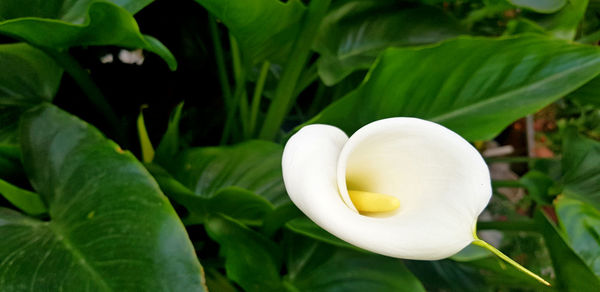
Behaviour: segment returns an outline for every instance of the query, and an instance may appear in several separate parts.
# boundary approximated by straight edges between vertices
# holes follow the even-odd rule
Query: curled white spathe
[[[384,255],[409,259],[434,260],[452,256],[474,240],[474,230],[477,218],[489,201],[492,192],[488,168],[477,150],[457,134],[438,124],[414,118],[391,118],[373,122],[360,129],[349,138],[338,128],[326,125],[310,125],[303,128],[290,138],[285,147],[282,159],[283,177],[288,194],[297,207],[319,226],[341,239],[361,248]],[[384,216],[369,216],[358,214],[348,194],[349,189],[392,195],[400,200],[400,208]]]

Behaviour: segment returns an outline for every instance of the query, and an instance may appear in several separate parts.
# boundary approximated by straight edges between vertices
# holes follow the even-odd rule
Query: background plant
[[[446,290],[471,291],[540,290],[592,291],[600,287],[600,115],[598,91],[600,67],[600,2],[594,0],[534,1],[509,0],[437,1],[390,1],[342,0],[331,1],[223,0],[172,1],[130,0],[27,1],[3,0],[0,4],[0,239],[0,286],[3,291],[89,290],[262,291],[392,291]],[[350,133],[369,122],[391,116],[414,116],[438,122],[457,132],[484,151],[492,148],[490,141],[517,149],[511,157],[487,157],[490,167],[510,165],[511,179],[494,179],[495,196],[478,225],[479,230],[500,230],[488,235],[500,249],[554,284],[547,289],[474,246],[447,260],[427,262],[392,259],[361,251],[331,236],[302,215],[289,200],[282,185],[280,161],[282,146],[293,131],[305,124],[327,122]],[[533,125],[537,133],[527,154],[524,129]],[[507,194],[506,187],[525,189],[525,195]],[[521,118],[532,114],[536,122],[527,124]]]

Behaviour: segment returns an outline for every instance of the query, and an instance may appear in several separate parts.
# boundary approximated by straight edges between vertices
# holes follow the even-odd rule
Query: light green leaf
[[[553,265],[556,275],[557,283],[553,286],[560,291],[593,291],[600,287],[600,281],[586,265],[585,263],[573,250],[565,241],[562,235],[558,232],[556,228],[546,216],[541,211],[537,211],[535,215],[536,224],[538,225],[539,231],[543,234],[546,245],[549,250]]]
[[[179,149],[179,123],[180,123],[183,106],[183,102],[180,102],[173,111],[170,117],[168,124],[167,129],[160,142],[156,150],[156,158],[157,163],[165,165],[169,164],[170,160],[178,153]]]
[[[104,138],[98,130],[51,105],[41,105],[23,114],[21,128],[21,141],[24,165],[33,186],[49,206],[50,221],[40,221],[0,207],[0,260],[0,284],[5,291],[39,290],[64,291],[92,290],[97,291],[204,291],[202,271],[186,233],[174,210],[146,170],[130,153],[122,151],[116,144]]]
[[[287,284],[299,291],[313,291],[318,292],[335,291],[425,291],[418,279],[404,266],[400,260],[373,254],[363,253],[339,248],[318,242],[312,239],[288,233],[286,248],[287,266],[288,274],[286,278]]]
[[[569,126],[564,134],[562,163],[564,191],[563,192],[566,196],[581,200],[592,205],[600,211],[600,142],[580,136],[575,128]]]
[[[274,142],[258,141],[250,141],[232,146],[191,148],[183,152],[174,159],[171,166],[165,166],[174,177],[185,186],[200,196],[207,198],[211,197],[224,188],[232,186],[240,187],[259,195],[266,199],[277,207],[290,201],[285,190],[282,179],[281,166],[282,147]]]
[[[553,13],[559,10],[564,7],[568,0],[507,0],[512,4],[519,7],[530,9],[537,12],[542,13]]]
[[[539,24],[546,29],[548,33],[558,39],[573,40],[575,36],[580,23],[584,17],[588,4],[588,0],[569,0],[565,6],[561,10],[554,14],[546,16],[538,21]]]
[[[356,70],[369,68],[381,51],[389,47],[418,45],[432,43],[456,36],[467,31],[460,26],[458,21],[446,14],[440,9],[430,6],[405,7],[396,1],[374,1],[351,0],[337,2],[324,19],[315,40],[314,49],[321,54],[318,64],[319,75],[325,84],[332,85],[338,82]]]
[[[206,230],[209,236],[220,244],[221,248],[221,252],[225,257],[225,266],[227,277],[240,285],[246,291],[282,291],[279,273],[280,261],[281,261],[277,245],[256,232],[232,220],[222,216],[214,216],[209,219],[205,225]]]
[[[22,43],[0,45],[0,68],[4,68],[0,71],[0,142],[12,144],[18,143],[17,132],[19,117],[23,111],[32,106],[45,101],[51,101],[58,90],[63,71],[52,59],[39,50]]]
[[[526,36],[491,39],[466,37],[450,40],[434,46],[415,48],[392,48],[385,51],[371,69],[360,87],[326,108],[308,123],[330,124],[341,128],[350,134],[362,126],[376,120],[396,116],[408,116],[417,117],[441,123],[471,141],[492,139],[514,120],[536,111],[579,87],[600,73],[600,48],[574,44],[542,37],[526,35]]]
[[[31,215],[38,215],[46,212],[47,210],[44,204],[41,200],[39,195],[24,189],[19,188],[1,179],[0,180],[0,194],[15,206],[27,213]]]
[[[305,9],[304,5],[298,0],[292,0],[284,2],[277,0],[255,0],[251,1],[241,0],[195,0],[224,23],[239,43],[242,51],[244,61],[250,65],[261,64],[264,60],[277,64],[285,63],[297,36]]]
[[[566,232],[570,245],[594,272],[596,276],[600,276],[600,212],[591,206],[580,201],[561,196],[555,203],[557,214],[561,224],[562,229]]]
[[[4,34],[29,43],[35,46],[60,50],[75,46],[114,45],[130,48],[141,48],[157,54],[164,59],[172,70],[176,69],[176,62],[174,57],[164,45],[154,38],[141,34],[135,20],[129,11],[108,1],[90,0],[78,0],[74,1],[58,0],[39,1],[38,5],[25,5],[19,0],[3,0],[0,6],[0,34]],[[118,1],[118,3],[135,10],[140,5],[130,1]]]

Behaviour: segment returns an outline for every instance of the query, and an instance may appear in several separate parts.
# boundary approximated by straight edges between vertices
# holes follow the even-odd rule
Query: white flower
[[[349,138],[340,129],[325,125],[312,125],[304,127],[289,140],[284,151],[282,161],[284,182],[290,198],[315,223],[341,239],[361,248],[384,255],[407,259],[434,260],[448,257],[458,252],[475,240],[474,230],[477,218],[489,201],[492,193],[488,168],[480,154],[463,138],[441,125],[415,118],[390,118],[371,123],[360,129]],[[347,190],[369,192],[366,197],[358,193],[358,198],[351,198]]]

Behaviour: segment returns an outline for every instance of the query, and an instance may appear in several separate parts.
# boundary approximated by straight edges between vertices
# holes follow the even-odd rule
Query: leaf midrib
[[[468,113],[479,109],[493,103],[500,102],[504,100],[508,100],[515,95],[525,91],[538,88],[557,79],[567,76],[574,72],[579,71],[597,64],[600,63],[600,59],[597,59],[593,62],[591,62],[582,66],[576,66],[564,71],[549,76],[533,83],[529,83],[514,90],[503,93],[484,100],[467,105],[440,115],[430,117],[431,120],[437,122],[442,122]],[[589,79],[591,79],[598,75],[597,73]]]
[[[47,225],[54,235],[56,240],[62,243],[66,250],[70,252],[77,259],[76,263],[88,272],[88,273],[102,289],[104,291],[112,291],[109,285],[106,281],[101,275],[93,266],[89,264],[87,259],[81,251],[75,247],[58,224],[55,222],[51,222]]]

